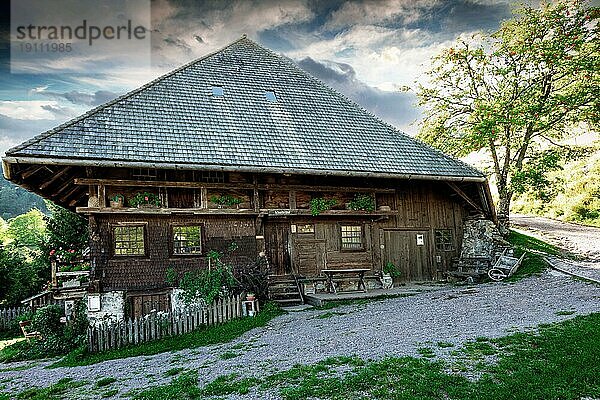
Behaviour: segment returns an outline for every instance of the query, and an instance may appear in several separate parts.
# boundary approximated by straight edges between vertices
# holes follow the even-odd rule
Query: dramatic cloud
[[[348,64],[329,61],[318,62],[308,57],[297,62],[299,66],[328,85],[336,89],[369,111],[408,133],[414,133],[414,128],[408,125],[420,116],[419,111],[414,106],[415,99],[413,95],[396,91],[385,91],[369,86],[357,78],[355,70]]]
[[[11,74],[5,67],[0,76],[0,150],[6,148],[144,84],[176,67],[216,50],[245,34],[254,40],[298,62],[300,66],[378,116],[408,133],[414,134],[416,129],[411,123],[420,117],[414,95],[397,91],[398,86],[413,85],[422,78],[431,58],[443,48],[450,46],[457,36],[497,28],[501,20],[510,17],[509,0],[328,0],[239,0],[233,1],[153,0],[151,12],[152,68],[147,68],[148,58],[144,51],[96,51],[86,54],[73,54],[68,59],[54,53],[25,65],[32,74]],[[65,6],[56,1],[47,13],[49,18],[66,18],[76,22],[82,17],[75,13],[63,17]],[[8,65],[8,45],[0,48],[0,67]],[[138,6],[128,11],[130,15],[141,15],[148,10]],[[44,18],[46,10],[31,10],[31,15]],[[0,29],[0,33],[8,34],[8,20]],[[98,9],[98,13],[106,13],[107,22],[111,15],[108,9]]]

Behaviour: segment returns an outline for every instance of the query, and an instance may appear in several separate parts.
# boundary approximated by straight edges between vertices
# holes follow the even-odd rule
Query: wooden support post
[[[254,174],[253,177],[253,201],[254,209],[257,213],[260,209],[260,198],[258,188],[258,180],[256,174]]]
[[[106,190],[104,185],[98,185],[98,195],[99,205],[97,205],[101,208],[105,208],[106,206]]]
[[[208,207],[208,192],[206,187],[202,187],[200,191],[200,198],[201,208],[203,209],[207,209]]]

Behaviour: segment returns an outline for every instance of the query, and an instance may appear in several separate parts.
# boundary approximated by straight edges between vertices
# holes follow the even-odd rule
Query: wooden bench
[[[27,341],[29,342],[31,338],[35,338],[37,339],[41,338],[41,334],[37,331],[33,331],[29,332],[27,328],[31,326],[31,321],[27,320],[25,321],[21,321],[20,320],[19,325],[24,336]]]
[[[358,286],[357,288],[360,292],[362,286],[362,291],[367,292],[367,286],[365,283],[365,273],[369,272],[372,268],[338,268],[334,269],[325,269],[321,270],[327,277],[327,290],[331,293],[338,293],[334,283],[334,275],[352,276],[356,276],[358,279]]]

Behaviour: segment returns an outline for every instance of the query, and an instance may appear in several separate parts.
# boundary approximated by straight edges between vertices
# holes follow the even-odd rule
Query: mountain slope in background
[[[34,208],[38,209],[44,213],[48,213],[44,200],[39,196],[13,184],[0,175],[0,217],[6,220],[27,212]]]

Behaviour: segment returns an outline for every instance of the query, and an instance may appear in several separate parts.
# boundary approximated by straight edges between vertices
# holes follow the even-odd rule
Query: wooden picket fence
[[[5,330],[9,327],[10,322],[18,317],[22,314],[30,310],[30,308],[26,307],[15,307],[9,308],[0,309],[0,331]]]
[[[160,339],[166,337],[184,334],[198,329],[203,326],[213,326],[243,316],[242,303],[243,298],[240,294],[226,299],[220,299],[204,309],[179,313],[153,313],[139,318],[116,322],[96,324],[88,328],[88,348],[90,352],[100,352],[112,349],[117,349],[129,345],[142,343]]]

